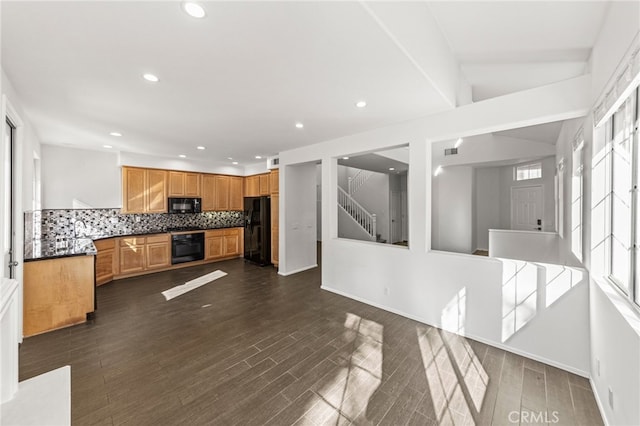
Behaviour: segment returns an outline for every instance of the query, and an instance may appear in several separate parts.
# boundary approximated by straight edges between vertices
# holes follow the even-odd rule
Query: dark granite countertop
[[[25,243],[24,262],[32,261],[84,255],[96,255],[97,251],[93,241],[118,237],[139,236],[177,232],[194,232],[218,229],[237,228],[237,226],[229,227],[207,228],[201,227],[191,227],[187,229],[169,229],[165,228],[114,234],[110,235],[106,234],[94,234],[81,238],[69,239],[63,238],[59,241],[41,240],[34,240]]]

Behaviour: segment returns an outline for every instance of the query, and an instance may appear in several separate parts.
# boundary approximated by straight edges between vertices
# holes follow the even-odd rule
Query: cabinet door
[[[259,175],[259,195],[268,195],[270,194],[269,181],[270,179],[269,174],[263,174]]]
[[[185,188],[184,192],[186,197],[201,197],[201,175],[198,173],[185,173]]]
[[[169,197],[181,197],[185,196],[185,173],[176,171],[169,171],[168,174],[169,185],[168,194]]]
[[[240,233],[239,229],[225,229],[224,232],[224,256],[236,256],[240,254]]]
[[[215,181],[216,175],[208,174],[204,174],[202,177],[202,211],[212,211],[216,209],[216,200]]]
[[[121,244],[119,248],[120,270],[120,274],[124,275],[132,273],[142,272],[145,268],[145,248],[144,244],[135,244]]]
[[[146,192],[147,196],[146,201],[146,207],[145,211],[151,213],[167,213],[167,172],[163,170],[150,169],[146,171],[147,175],[146,184]]]
[[[158,243],[147,243],[145,247],[146,249],[146,265],[145,265],[147,269],[152,269],[169,267],[171,264],[171,250],[169,242],[160,242]]]
[[[220,233],[205,237],[205,259],[208,260],[220,258],[224,256],[224,236]]]
[[[279,193],[279,171],[278,169],[275,169],[271,170],[269,175],[270,179],[269,186],[270,184],[270,192],[271,194],[275,194]]]
[[[259,196],[259,178],[258,174],[253,176],[249,176],[245,178],[245,184],[244,197],[252,197]]]
[[[95,277],[96,285],[99,286],[107,283],[113,280],[114,272],[113,264],[115,255],[114,257],[115,250],[112,248],[109,249],[99,250],[96,256],[95,265]]]
[[[243,177],[229,177],[229,210],[236,211],[240,211],[244,209],[243,200]]]
[[[143,213],[145,208],[146,169],[123,167],[122,172],[123,197],[122,212],[125,213]]]
[[[224,211],[229,209],[229,176],[219,176],[221,175],[215,177],[215,182],[216,210]]]
[[[271,261],[273,265],[278,265],[279,253],[279,194],[272,194],[271,197]]]

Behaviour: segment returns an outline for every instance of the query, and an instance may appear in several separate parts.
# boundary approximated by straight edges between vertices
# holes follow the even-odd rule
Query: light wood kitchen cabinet
[[[260,179],[258,174],[253,176],[249,176],[245,177],[244,194],[245,197],[254,197],[260,195]]]
[[[163,170],[148,169],[146,172],[146,191],[145,212],[150,213],[167,213],[167,191],[166,193],[167,172]]]
[[[145,248],[145,266],[147,270],[152,269],[169,267],[171,264],[171,248],[170,235],[166,234],[158,234],[160,235],[148,236],[146,237]]]
[[[218,175],[215,178],[215,210],[225,211],[229,209],[229,186],[230,176]]]
[[[97,251],[95,263],[95,277],[96,285],[99,286],[107,283],[113,280],[114,275],[118,274],[118,260],[116,255],[117,253],[115,245],[115,238],[109,238],[107,239],[93,241]]]
[[[163,170],[128,167],[122,167],[122,190],[123,198],[122,213],[167,213],[167,171]]]
[[[175,171],[168,171],[169,186],[168,195],[170,197],[201,197],[201,174],[198,173]]]
[[[94,256],[74,256],[59,258],[24,262],[23,292],[23,333],[25,337],[76,324],[86,322],[87,314],[94,311],[94,293],[95,289],[94,280]]]
[[[270,189],[269,184],[270,178],[269,173],[265,173],[267,174],[263,174],[259,175],[259,195],[262,196],[270,195]]]
[[[145,270],[145,237],[131,237],[129,238],[120,238],[118,246],[119,262],[119,271],[120,275],[126,275],[141,272]]]
[[[278,266],[279,260],[279,194],[273,194],[272,192],[270,205],[271,207],[271,263],[276,266]]]
[[[270,171],[269,176],[269,181],[270,193],[273,194],[278,194],[279,192],[279,169],[274,169]]]
[[[242,211],[244,208],[243,181],[243,177],[231,176],[229,179],[229,202],[228,209],[234,211]]]
[[[222,232],[218,230],[213,230],[205,232],[205,260],[209,260],[218,259],[224,257],[224,236]]]
[[[243,252],[243,233],[242,228],[230,228],[226,229],[218,229],[206,231],[205,238],[205,260],[236,257],[240,256]]]
[[[212,211],[216,210],[216,196],[215,185],[216,175],[210,174],[204,174],[202,177],[202,211]]]

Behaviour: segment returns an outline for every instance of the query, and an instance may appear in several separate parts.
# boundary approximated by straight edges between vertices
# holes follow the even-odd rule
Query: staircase
[[[370,213],[363,207],[350,195],[346,191],[340,187],[338,187],[338,204],[369,236],[372,241],[377,241],[378,237],[376,233],[376,215]]]
[[[348,178],[348,195],[353,196],[358,190],[371,176],[373,172],[366,170],[360,170],[353,176]]]

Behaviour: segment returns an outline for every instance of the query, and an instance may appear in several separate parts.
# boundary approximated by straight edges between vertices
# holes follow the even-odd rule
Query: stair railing
[[[370,213],[356,201],[345,191],[340,187],[338,187],[338,203],[345,211],[348,214],[359,224],[364,231],[368,233],[373,242],[376,240],[376,215]]]

